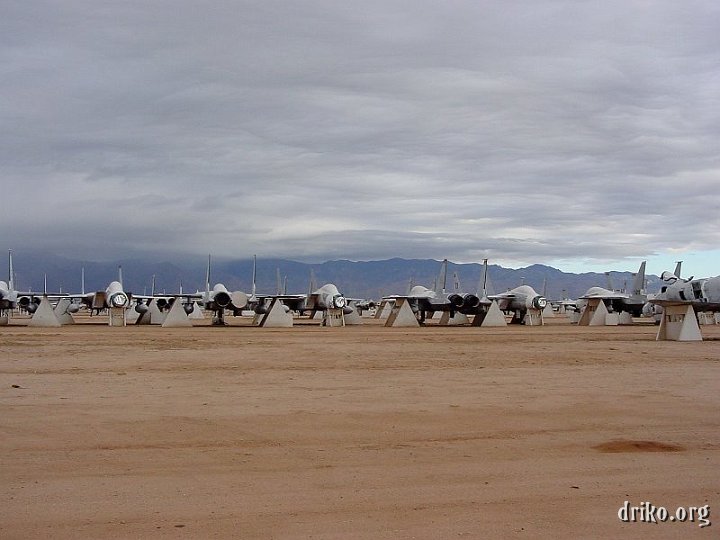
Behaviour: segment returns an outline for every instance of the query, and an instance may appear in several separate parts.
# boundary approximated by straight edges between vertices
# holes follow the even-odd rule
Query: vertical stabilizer
[[[84,297],[85,293],[85,270],[83,266],[81,269],[81,293]]]
[[[8,284],[10,291],[15,291],[14,274],[13,263],[12,250],[8,250],[8,273],[9,271],[8,280]]]
[[[43,295],[46,296],[47,296],[47,275],[45,272],[44,276]]]
[[[543,282],[542,293],[541,293],[543,297],[547,298],[547,277],[544,277]]]
[[[253,255],[252,281],[251,294],[251,298],[255,300],[256,294],[256,288],[257,266],[257,256]]]
[[[441,288],[442,292],[446,292],[447,280],[447,276],[448,260],[444,259],[441,264],[440,271],[435,292],[438,292],[437,287]]]
[[[280,269],[278,266],[276,269],[276,293],[277,295],[281,295],[283,294],[282,287],[282,281],[281,276]]]
[[[156,275],[154,274],[152,275],[151,286],[151,296],[155,297],[156,285]]]
[[[460,284],[459,277],[456,271],[453,274],[453,287],[454,293],[458,293],[459,295],[460,289]]]
[[[639,269],[635,277],[633,282],[631,294],[636,295],[643,294],[644,290],[645,277],[646,261],[643,261],[640,265]]]
[[[311,268],[310,273],[309,294],[309,295],[313,294],[314,291],[317,290],[316,278],[315,275],[314,270],[315,269]]]
[[[411,276],[408,281],[406,295],[409,295],[414,285],[414,278]]]
[[[494,289],[490,281],[489,274],[488,263],[488,259],[483,259],[483,267],[481,271],[480,281],[478,287],[478,296],[481,298],[485,298],[489,296],[494,294]]]
[[[122,266],[120,264],[118,267],[118,281],[122,287],[124,287],[123,282]]]
[[[206,299],[209,298],[210,288],[210,279],[211,259],[211,255],[209,254],[208,256],[206,272],[206,286],[205,290],[206,294]]]
[[[679,278],[681,278],[682,261],[678,261],[677,260],[676,265],[674,272],[674,275]]]

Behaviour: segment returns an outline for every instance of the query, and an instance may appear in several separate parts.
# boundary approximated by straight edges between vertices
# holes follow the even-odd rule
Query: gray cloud
[[[0,168],[4,206],[0,221],[11,247],[110,257],[119,253],[224,253],[305,258],[449,257],[465,262],[488,256],[499,262],[610,261],[687,249],[700,252],[716,249],[720,238],[720,101],[717,90],[720,79],[720,9],[715,2],[496,2],[367,2],[356,6],[335,2],[98,2],[71,0],[64,2],[10,2],[0,23]]]

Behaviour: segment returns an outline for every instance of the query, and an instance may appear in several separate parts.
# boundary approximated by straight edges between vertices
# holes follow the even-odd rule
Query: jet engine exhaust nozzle
[[[227,292],[221,291],[216,293],[213,299],[214,303],[219,307],[225,308],[231,304],[231,297]]]
[[[110,307],[118,308],[127,306],[129,302],[128,296],[124,293],[118,292],[110,296],[109,303]]]

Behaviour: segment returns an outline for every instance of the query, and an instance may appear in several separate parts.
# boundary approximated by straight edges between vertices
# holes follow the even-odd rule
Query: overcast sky
[[[650,273],[659,273],[680,257],[696,276],[720,274],[720,1],[481,1],[306,1],[3,0],[0,21],[0,163],[2,248],[51,251],[101,260],[147,253],[227,257],[280,256],[314,262],[330,259],[433,258],[475,263],[485,257],[508,267],[544,262],[569,271],[605,269],[636,270],[638,259],[650,259]]]

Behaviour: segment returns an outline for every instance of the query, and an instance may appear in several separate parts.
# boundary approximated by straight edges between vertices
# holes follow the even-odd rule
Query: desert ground
[[[305,325],[287,329],[260,329],[234,320],[225,328],[112,327],[88,323],[55,329],[33,329],[16,322],[0,329],[0,538],[304,538],[325,539],[456,538],[717,538],[720,525],[720,327],[703,327],[703,343],[655,342],[656,326],[645,324],[628,327],[575,327],[562,318],[540,327],[475,328],[467,327],[385,328],[370,319],[362,327],[329,328]],[[709,505],[711,526],[700,528],[698,522],[622,523],[617,512],[626,500],[636,507],[645,501],[671,509]]]

